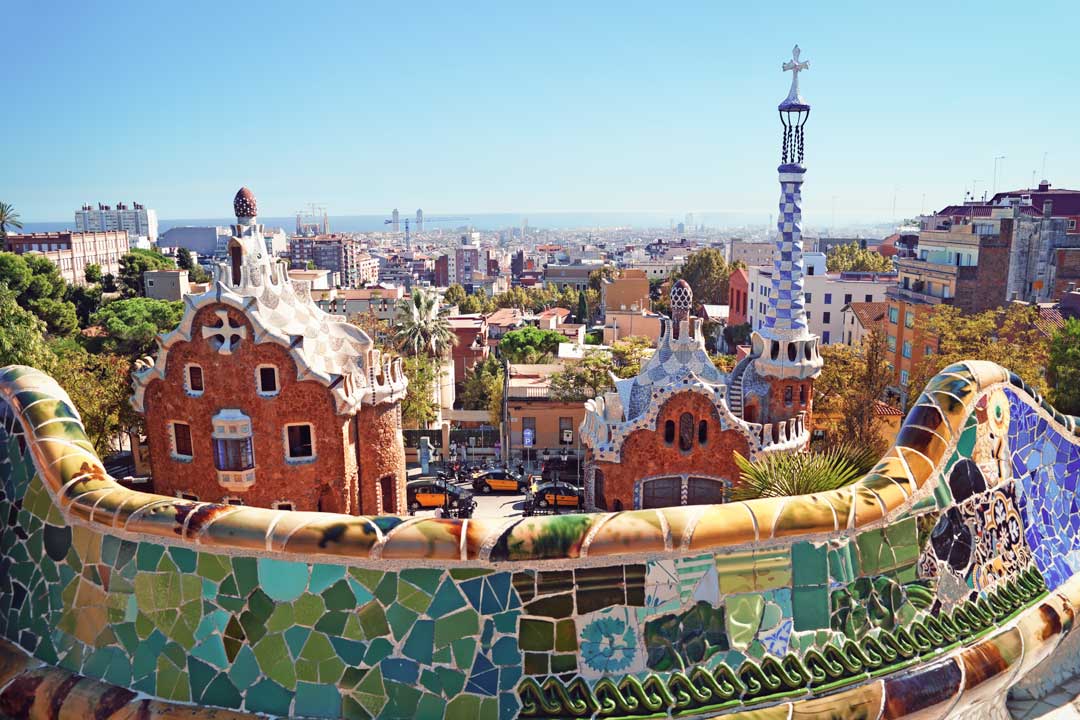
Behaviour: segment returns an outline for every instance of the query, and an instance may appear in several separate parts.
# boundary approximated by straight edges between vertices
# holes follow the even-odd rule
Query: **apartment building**
[[[810,332],[820,337],[822,345],[844,341],[843,307],[853,302],[881,302],[885,300],[887,290],[896,284],[897,277],[896,273],[875,273],[859,272],[827,273],[826,258],[823,253],[803,253],[805,269],[804,282],[804,305]],[[771,292],[773,267],[751,266],[748,270],[749,287],[747,319],[753,330],[759,330],[764,326]]]
[[[134,243],[139,238],[144,238],[147,243],[156,243],[158,238],[158,218],[155,210],[149,209],[134,201],[130,206],[121,202],[114,207],[98,203],[96,208],[88,204],[82,206],[75,214],[75,230],[81,232],[127,231],[129,242]]]
[[[88,265],[95,264],[100,266],[102,274],[119,275],[119,259],[130,250],[128,233],[122,229],[96,232],[74,232],[70,231],[20,234],[7,234],[5,250],[17,254],[40,253],[56,265],[62,277],[70,284],[86,285],[85,270]]]
[[[565,368],[562,364],[508,364],[505,372],[503,430],[509,458],[535,461],[546,455],[566,454],[581,457],[581,448],[578,430],[585,416],[586,410],[584,403],[554,401],[550,396],[551,376]]]
[[[354,288],[378,280],[378,261],[363,252],[359,240],[349,235],[337,234],[309,236],[294,236],[289,238],[288,249],[291,267],[299,269],[306,268],[310,262],[315,268],[328,270],[337,274],[342,287]]]

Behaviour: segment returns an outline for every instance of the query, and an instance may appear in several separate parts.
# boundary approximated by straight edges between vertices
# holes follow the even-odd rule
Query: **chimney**
[[[1071,293],[1075,291],[1076,289],[1076,283],[1074,282],[1069,282],[1067,285],[1067,292]]]
[[[1043,179],[1038,186],[1038,190],[1041,192],[1048,192],[1050,188],[1050,184],[1047,180]]]

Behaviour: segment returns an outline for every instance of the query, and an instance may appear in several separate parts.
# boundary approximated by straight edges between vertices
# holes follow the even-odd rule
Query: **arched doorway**
[[[639,509],[648,509],[687,505],[718,504],[730,501],[731,481],[727,478],[681,474],[643,479],[640,483],[635,504]]]

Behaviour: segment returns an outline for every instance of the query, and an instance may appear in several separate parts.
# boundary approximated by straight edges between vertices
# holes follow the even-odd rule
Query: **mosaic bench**
[[[513,519],[370,518],[216,505],[131,491],[107,476],[63,390],[47,375],[23,366],[0,369],[0,639],[0,716],[101,718],[282,716],[445,719],[702,717],[773,718],[1001,717],[1008,690],[1037,695],[1077,667],[1080,633],[1071,634],[1080,598],[1080,511],[1076,502],[1080,446],[1076,420],[1056,412],[1017,378],[993,363],[969,362],[950,367],[934,379],[906,419],[895,445],[867,477],[848,487],[823,494],[709,506]]]

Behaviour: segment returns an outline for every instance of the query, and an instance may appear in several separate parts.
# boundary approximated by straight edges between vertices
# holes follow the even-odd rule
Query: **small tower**
[[[804,282],[803,243],[801,235],[801,188],[804,176],[804,127],[811,108],[799,93],[798,73],[809,68],[809,62],[799,62],[800,51],[797,45],[793,48],[793,60],[783,64],[783,70],[793,72],[792,84],[788,96],[778,107],[783,129],[781,164],[778,168],[781,191],[776,252],[771,282],[771,290],[764,328],[752,334],[752,353],[756,372],[763,377],[792,380],[814,379],[820,372],[822,361],[818,351],[818,338],[809,332],[804,303]]]

